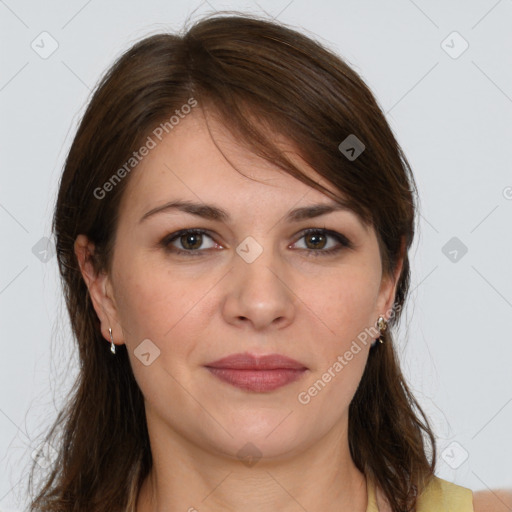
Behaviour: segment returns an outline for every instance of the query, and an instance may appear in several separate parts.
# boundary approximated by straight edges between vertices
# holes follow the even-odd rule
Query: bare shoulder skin
[[[512,511],[512,490],[501,489],[499,490],[477,491],[473,492],[473,500],[474,512],[508,512]]]

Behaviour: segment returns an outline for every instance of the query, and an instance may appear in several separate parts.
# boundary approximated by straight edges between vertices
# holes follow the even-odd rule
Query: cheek
[[[315,370],[311,377],[300,390],[302,394],[297,397],[299,408],[323,422],[324,428],[328,428],[341,417],[347,414],[349,405],[356,391],[364,371],[371,342],[370,336],[366,338],[366,343],[357,337],[374,323],[372,316],[378,287],[370,271],[359,270],[353,267],[322,281],[324,286],[310,286],[307,296],[307,305],[315,314],[318,321],[313,320],[321,330],[317,332],[314,347],[317,360]]]
[[[116,298],[123,328],[126,326],[128,331],[134,338],[141,337],[147,337],[151,334],[157,339],[163,340],[185,317],[188,311],[198,304],[204,292],[205,283],[183,277],[178,267],[172,274],[166,267],[143,258],[138,259],[134,258],[118,268],[117,287],[120,291],[120,299]]]
[[[123,267],[119,267],[118,283],[120,292],[118,303],[119,318],[125,335],[125,342],[131,358],[135,375],[139,374],[139,363],[134,356],[136,350],[143,340],[149,339],[159,350],[158,363],[182,380],[186,379],[188,362],[206,357],[201,353],[208,349],[209,341],[205,336],[209,331],[208,325],[212,318],[213,299],[215,295],[212,289],[219,280],[219,276],[213,274],[184,272],[177,268],[171,273],[169,268],[153,261],[139,260],[133,258]]]
[[[331,348],[341,349],[350,344],[352,340],[357,338],[357,335],[375,323],[373,316],[378,290],[378,284],[376,278],[370,270],[353,266],[344,268],[334,274],[321,279],[313,280],[300,292],[302,296],[308,298],[305,302],[310,310],[314,313],[320,323],[326,327],[327,338],[332,340]]]
[[[181,388],[175,385],[176,380],[189,388],[189,371],[187,364],[195,350],[200,334],[206,328],[202,323],[210,317],[202,313],[204,306],[202,299],[208,288],[205,283],[198,282],[194,284],[193,280],[176,277],[153,263],[149,264],[143,261],[138,265],[136,261],[119,270],[118,279],[119,299],[116,297],[120,322],[125,336],[125,342],[135,377],[146,399],[155,404],[165,395],[165,400],[174,400],[177,404],[183,398]],[[144,352],[138,347],[149,347],[150,363],[147,367],[138,356]]]

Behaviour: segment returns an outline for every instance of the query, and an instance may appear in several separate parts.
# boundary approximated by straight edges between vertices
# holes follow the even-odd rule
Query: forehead
[[[195,111],[187,116],[176,126],[159,140],[153,137],[156,144],[134,169],[126,188],[121,206],[121,214],[139,218],[152,209],[176,199],[222,205],[224,209],[233,211],[233,215],[256,212],[260,215],[305,204],[333,204],[333,199],[288,174],[272,163],[256,155],[237,141],[226,127],[212,116],[208,116],[206,121],[202,111]],[[303,161],[292,143],[277,133],[273,138],[297,167],[311,178],[340,195],[337,190]]]

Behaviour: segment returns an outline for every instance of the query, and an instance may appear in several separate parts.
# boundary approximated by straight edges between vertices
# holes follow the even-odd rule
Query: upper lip
[[[207,364],[204,366],[212,368],[238,369],[241,370],[263,370],[286,369],[294,369],[298,370],[307,369],[305,365],[293,359],[279,354],[255,355],[248,353],[236,353]]]

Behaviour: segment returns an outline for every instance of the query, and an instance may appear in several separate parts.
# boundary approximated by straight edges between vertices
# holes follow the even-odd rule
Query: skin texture
[[[75,250],[105,337],[110,344],[109,326],[116,344],[126,344],[134,374],[144,396],[154,466],[140,493],[137,511],[237,511],[284,510],[366,511],[366,480],[353,464],[348,447],[348,407],[363,373],[372,338],[360,350],[306,406],[298,402],[298,393],[305,391],[350,348],[359,333],[375,326],[378,317],[391,310],[401,263],[394,278],[383,277],[376,235],[372,228],[367,229],[353,212],[341,211],[294,223],[283,220],[289,209],[321,203],[332,203],[331,199],[239,146],[222,125],[209,116],[208,123],[215,140],[232,163],[247,176],[240,175],[220,153],[209,134],[202,111],[196,111],[185,118],[144,159],[133,172],[122,202],[113,258],[112,275],[95,274],[85,258],[95,247],[82,234],[76,239]],[[301,379],[271,392],[260,393],[242,390],[218,380],[203,365],[222,357],[245,351],[257,354],[279,353],[297,360],[309,369]],[[232,221],[209,220],[176,210],[159,213],[139,221],[147,211],[176,199],[213,204],[229,212]],[[166,236],[182,229],[203,228],[209,233],[188,243],[202,251],[200,256],[174,254],[159,244]],[[355,246],[331,255],[315,254],[340,244],[331,236],[319,242],[301,233],[306,228],[329,229],[345,235]],[[240,257],[235,248],[248,236],[253,237],[264,250],[251,264]],[[157,346],[161,354],[147,367],[133,353],[145,338]],[[248,442],[255,446],[262,457],[249,467],[237,454]],[[294,160],[315,179],[322,179],[295,154]],[[186,251],[186,238],[177,238],[170,246]],[[278,134],[275,138],[290,152],[295,148]]]
[[[473,504],[475,512],[508,512],[512,511],[512,489],[503,489],[499,490],[481,491],[475,491],[473,494]]]

